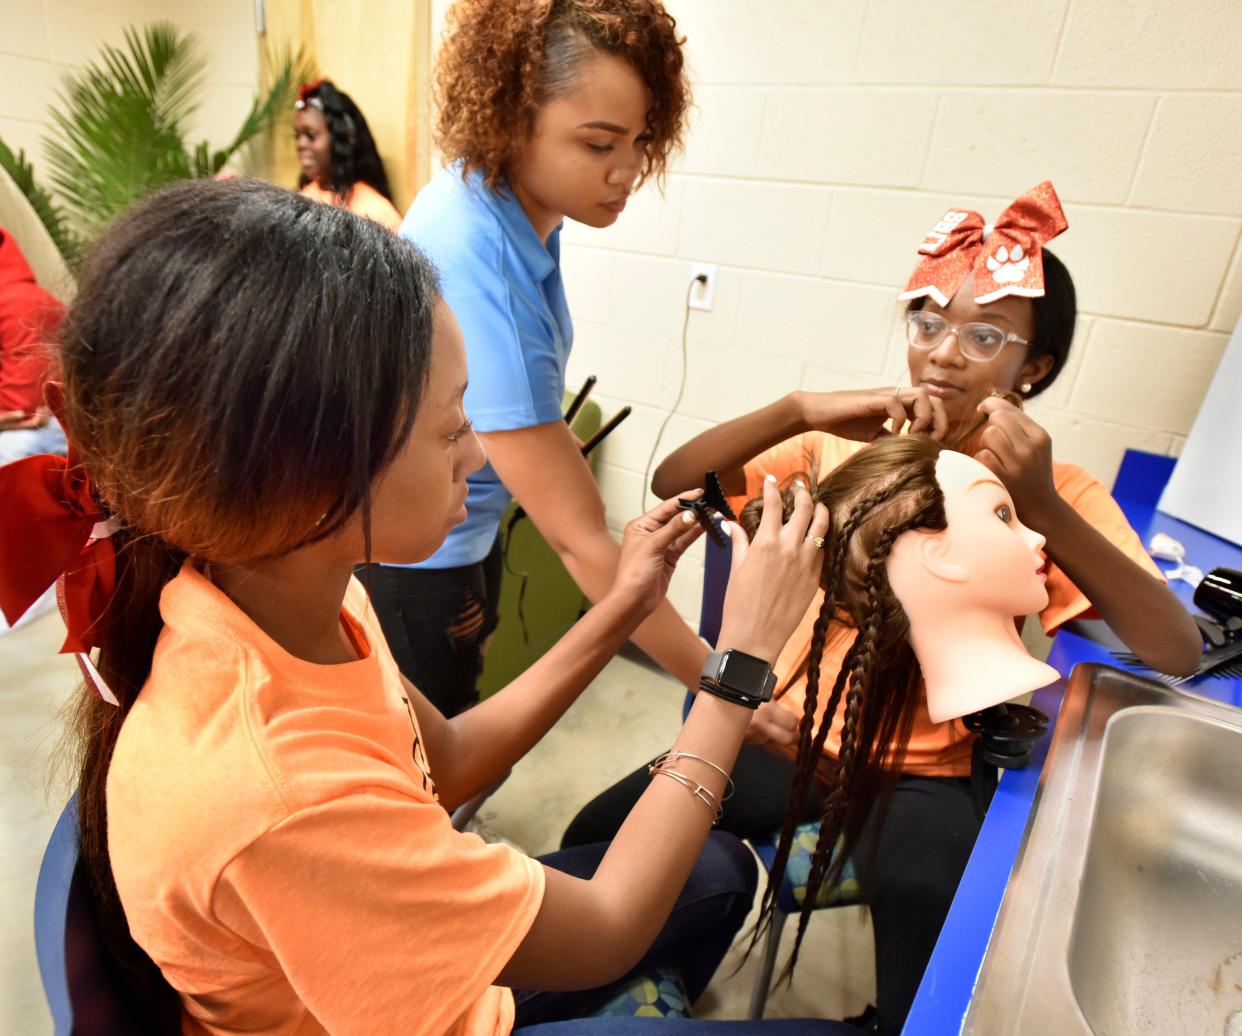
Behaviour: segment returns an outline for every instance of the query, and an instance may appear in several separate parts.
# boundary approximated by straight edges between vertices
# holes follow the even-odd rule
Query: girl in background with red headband
[[[300,168],[299,186],[301,193],[317,201],[338,206],[377,222],[395,232],[400,225],[401,217],[393,203],[387,175],[365,117],[349,95],[337,89],[331,81],[320,78],[300,87],[293,119],[295,141]]]
[[[188,181],[156,193],[117,220],[88,256],[61,337],[63,386],[48,399],[69,433],[70,459],[39,455],[0,468],[0,604],[12,620],[62,572],[70,651],[99,650],[95,690],[78,699],[80,852],[92,880],[103,941],[147,1017],[116,1022],[116,1032],[502,1035],[517,1025],[582,1016],[618,994],[613,981],[670,966],[697,997],[750,910],[756,878],[752,856],[734,837],[708,831],[751,714],[744,705],[701,692],[667,763],[614,843],[539,860],[452,829],[447,811],[492,784],[537,742],[663,597],[676,562],[699,528],[669,500],[627,525],[613,588],[528,672],[480,706],[449,722],[398,671],[354,568],[365,560],[405,562],[429,556],[464,518],[465,480],[484,460],[462,406],[468,371],[460,333],[428,261],[411,245],[372,223],[264,183]],[[739,542],[721,639],[752,655],[773,659],[815,591],[814,537],[827,531],[827,513],[802,492],[796,516]],[[775,482],[768,485],[769,514],[780,515]]]
[[[767,474],[786,481],[797,473],[827,473],[866,443],[904,430],[940,438],[983,413],[988,418],[976,456],[1003,479],[1025,524],[1047,536],[1049,606],[1039,616],[1048,635],[1066,622],[1094,611],[1145,663],[1169,673],[1190,673],[1201,654],[1201,638],[1106,488],[1079,467],[1054,461],[1048,433],[1011,401],[990,394],[997,390],[1031,399],[1051,386],[1066,364],[1076,318],[1076,295],[1069,271],[1042,245],[1067,226],[1051,183],[1044,183],[1014,203],[989,229],[975,212],[952,210],[931,229],[919,249],[925,257],[905,290],[910,388],[822,393],[796,391],[765,407],[704,432],[665,458],[653,477],[653,490],[662,497],[699,485],[705,470],[716,469],[736,508],[757,494]],[[872,915],[876,942],[877,1032],[900,1033],[981,823],[970,781],[973,738],[959,720],[934,726],[924,705],[914,718],[908,744],[891,746],[894,785],[874,802],[855,802],[867,819],[852,856]],[[770,837],[784,818],[795,768],[793,756],[775,747],[745,746],[734,773],[739,793],[726,804],[722,827],[744,837]],[[849,628],[831,627],[823,644],[812,645],[818,599],[778,659],[779,697],[794,722],[803,712],[808,654],[822,649],[822,682],[829,687],[855,635]],[[632,774],[585,807],[564,835],[565,846],[609,837],[641,783]],[[826,743],[823,767],[831,767],[840,746],[840,715]],[[818,820],[823,811],[822,795],[811,794],[804,821]]]

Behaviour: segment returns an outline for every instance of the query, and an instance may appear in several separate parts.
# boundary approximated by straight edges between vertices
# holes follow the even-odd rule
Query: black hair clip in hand
[[[716,472],[712,470],[705,473],[705,487],[703,495],[695,499],[678,499],[679,508],[693,513],[700,524],[715,543],[722,548],[729,547],[730,541],[713,517],[714,512],[729,520],[737,522],[737,517],[728,503]]]

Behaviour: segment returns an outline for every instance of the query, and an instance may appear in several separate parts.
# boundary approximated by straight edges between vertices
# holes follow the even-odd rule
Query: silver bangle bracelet
[[[687,789],[693,797],[700,801],[713,812],[713,827],[722,818],[723,808],[711,791],[689,777],[677,771],[661,768],[650,767],[651,776],[663,775],[672,779]]]
[[[669,750],[657,758],[649,767],[649,771],[667,764],[675,764],[682,759],[690,759],[700,762],[719,773],[726,781],[725,793],[720,801],[726,801],[731,798],[735,790],[735,785],[729,773],[718,765],[703,757],[695,754],[676,750]]]

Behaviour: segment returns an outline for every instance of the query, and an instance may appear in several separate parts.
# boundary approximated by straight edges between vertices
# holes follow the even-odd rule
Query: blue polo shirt
[[[444,297],[462,328],[470,376],[464,406],[477,431],[486,433],[518,429],[561,420],[566,366],[574,334],[560,272],[560,227],[543,244],[517,199],[508,191],[486,188],[477,173],[463,179],[457,166],[443,170],[420,192],[404,218],[399,233],[422,249],[438,268]],[[474,564],[486,557],[496,537],[500,519],[512,497],[489,463],[468,479],[467,520],[453,530],[436,555],[414,567],[445,568]]]

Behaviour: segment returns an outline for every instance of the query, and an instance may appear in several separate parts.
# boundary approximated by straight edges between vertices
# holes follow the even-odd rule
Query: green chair
[[[498,626],[486,649],[483,671],[478,682],[480,697],[486,697],[509,683],[543,655],[580,616],[588,602],[555,553],[528,518],[523,518],[510,528],[510,520],[518,505],[512,502],[502,518],[501,527],[506,564],[501,583]],[[600,407],[589,400],[580,409],[571,427],[580,440],[586,441],[602,424]],[[567,406],[573,397],[567,394],[564,400]]]

